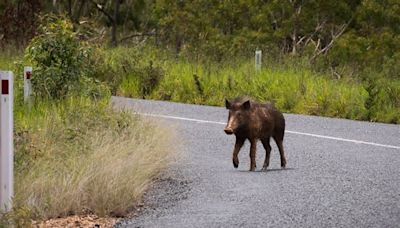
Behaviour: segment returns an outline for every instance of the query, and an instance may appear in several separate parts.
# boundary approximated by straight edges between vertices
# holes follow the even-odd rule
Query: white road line
[[[140,113],[134,113],[137,114],[145,116],[158,117],[162,118],[173,119],[189,121],[201,123],[205,123],[218,124],[224,125],[227,124],[223,122],[219,122],[213,121],[203,120],[188,118],[172,116],[156,114]]]
[[[363,141],[359,140],[355,140],[337,137],[328,136],[315,134],[300,132],[295,131],[285,130],[286,133],[309,136],[312,137],[328,139],[340,141],[349,142],[359,144],[363,144],[381,147],[388,148],[396,149],[400,149],[400,146],[389,145],[376,143],[372,142]],[[189,118],[173,116],[157,114],[141,113],[137,113],[135,114],[146,116],[163,118],[180,120],[189,121],[200,123],[204,123],[217,124],[224,125],[227,123],[223,122],[213,121],[204,120]]]
[[[397,149],[400,149],[400,146],[396,146],[383,144],[358,140],[347,139],[338,137],[327,136],[301,132],[293,131],[286,130],[285,132],[295,134],[308,136],[320,138],[329,139],[340,141],[350,142],[358,144],[363,144],[381,147]]]

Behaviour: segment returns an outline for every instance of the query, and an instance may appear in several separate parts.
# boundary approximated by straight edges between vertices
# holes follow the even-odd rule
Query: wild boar
[[[281,167],[285,168],[287,163],[284,152],[283,143],[285,128],[285,120],[283,114],[270,103],[263,104],[255,102],[242,98],[237,98],[232,101],[225,100],[226,107],[229,111],[229,115],[227,124],[224,130],[226,134],[230,135],[233,134],[236,136],[236,141],[233,152],[233,164],[236,169],[239,164],[238,154],[246,139],[250,141],[251,146],[250,147],[250,171],[255,171],[256,165],[256,145],[258,140],[260,139],[266,152],[265,161],[262,170],[266,171],[269,165],[271,148],[270,143],[271,136],[275,141],[278,147],[280,153]]]

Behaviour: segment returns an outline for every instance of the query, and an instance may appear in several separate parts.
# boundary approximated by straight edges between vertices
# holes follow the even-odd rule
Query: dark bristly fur
[[[262,170],[266,170],[268,168],[271,149],[270,142],[271,137],[274,139],[279,149],[281,161],[281,167],[286,168],[286,160],[283,147],[283,142],[285,127],[285,120],[282,113],[269,103],[263,104],[251,101],[245,98],[237,98],[232,101],[225,100],[226,107],[229,111],[228,122],[224,130],[228,134],[234,134],[236,137],[236,141],[233,153],[233,164],[236,169],[239,165],[238,154],[246,139],[247,139],[251,142],[250,151],[250,156],[251,162],[250,167],[250,171],[254,171],[256,167],[256,163],[255,159],[256,153],[256,145],[258,140],[260,139],[266,151],[266,155],[264,164]]]

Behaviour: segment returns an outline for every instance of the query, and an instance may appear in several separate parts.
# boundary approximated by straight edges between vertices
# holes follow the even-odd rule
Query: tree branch
[[[332,29],[331,35],[332,33],[332,38],[328,45],[327,45],[322,49],[317,52],[316,52],[310,60],[312,62],[320,55],[327,52],[333,45],[336,40],[342,35],[349,25],[353,19],[352,17],[346,24],[342,25],[338,32],[335,35]],[[318,47],[319,46],[315,47],[318,48]],[[315,50],[317,51],[317,49]]]
[[[115,19],[106,11],[104,10],[103,6],[97,3],[93,0],[90,0],[91,4],[92,2],[93,4],[96,8],[98,10],[104,14],[109,20],[110,22],[114,23]]]

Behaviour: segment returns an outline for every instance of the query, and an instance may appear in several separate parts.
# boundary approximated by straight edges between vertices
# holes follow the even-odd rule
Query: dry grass
[[[124,216],[138,201],[155,176],[167,166],[174,156],[173,133],[161,127],[125,112],[115,112],[103,105],[86,100],[73,99],[61,105],[51,105],[45,108],[39,106],[30,112],[20,111],[16,114],[18,120],[16,158],[17,162],[16,189],[14,204],[15,212],[14,223],[23,224],[26,219],[47,219],[79,214],[93,213],[99,216]]]

